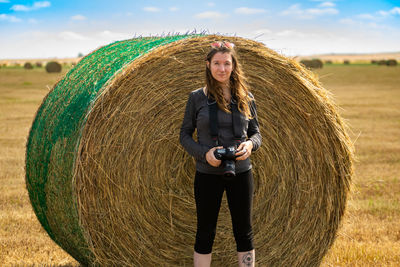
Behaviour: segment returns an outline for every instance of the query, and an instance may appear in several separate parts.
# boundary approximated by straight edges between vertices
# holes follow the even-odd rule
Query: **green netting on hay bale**
[[[153,37],[139,38],[121,41],[102,47],[85,57],[58,82],[44,100],[37,113],[28,138],[26,154],[26,183],[33,208],[40,222],[51,238],[59,245],[81,263],[87,264],[93,261],[93,256],[83,235],[79,220],[73,188],[73,170],[77,147],[86,116],[97,95],[111,78],[129,63],[158,46],[184,38],[194,37],[191,34],[181,36]]]
[[[184,36],[142,38],[118,42],[99,49],[86,57],[57,84],[44,101],[33,124],[27,146],[27,185],[35,212],[49,235],[62,247],[82,263],[121,266],[191,266],[196,224],[195,206],[193,192],[194,161],[179,144],[179,130],[189,92],[204,85],[204,59],[211,42],[221,40],[233,42],[252,92],[255,96],[263,144],[252,156],[255,184],[253,222],[257,263],[261,266],[317,266],[333,243],[343,214],[352,173],[353,147],[345,131],[346,126],[338,114],[330,95],[319,83],[312,73],[294,61],[277,54],[260,43],[243,38],[214,35],[200,36]],[[229,212],[224,201],[219,215],[213,262],[217,266],[232,266],[236,264],[235,249]]]

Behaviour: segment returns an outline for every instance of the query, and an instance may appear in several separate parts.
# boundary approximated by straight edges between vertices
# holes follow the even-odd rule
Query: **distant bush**
[[[386,65],[389,66],[397,66],[397,60],[393,59],[390,59],[386,61]]]
[[[325,64],[333,64],[332,60],[327,60],[326,59]]]
[[[50,62],[48,62],[45,67],[46,71],[49,73],[57,72],[61,72],[62,66],[58,62],[52,61]]]
[[[377,64],[379,62],[376,60],[371,60],[371,64]]]
[[[304,65],[306,67],[312,69],[322,68],[323,66],[323,62],[319,59],[315,59],[309,60],[303,59],[305,60],[301,60],[300,63]]]
[[[35,63],[36,67],[42,68],[40,67],[42,67],[42,63],[41,62],[37,62]]]
[[[24,68],[27,69],[33,69],[33,65],[29,62],[27,62],[24,64]]]
[[[350,64],[350,61],[349,60],[345,60],[344,59],[343,64],[348,65]]]

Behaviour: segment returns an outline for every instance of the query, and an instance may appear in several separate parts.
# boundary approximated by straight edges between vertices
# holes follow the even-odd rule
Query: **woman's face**
[[[233,68],[232,57],[230,53],[226,53],[218,52],[211,58],[211,62],[207,61],[207,65],[209,68],[214,79],[221,83],[229,83],[230,78]]]

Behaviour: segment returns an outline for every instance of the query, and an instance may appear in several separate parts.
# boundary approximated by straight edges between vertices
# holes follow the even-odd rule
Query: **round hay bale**
[[[24,69],[33,69],[33,65],[29,62],[26,62],[24,65]]]
[[[46,71],[49,73],[54,73],[61,72],[62,67],[61,64],[55,61],[52,61],[48,62],[45,66]]]
[[[42,62],[37,62],[35,63],[36,67],[37,67],[41,68],[43,66]]]
[[[305,60],[301,60],[300,63],[304,65],[307,68],[311,69],[315,69],[322,68],[323,66],[323,62],[319,59],[314,59],[310,60],[304,59]]]
[[[397,60],[393,59],[390,59],[386,61],[386,65],[389,66],[397,66]]]
[[[304,59],[300,61],[300,65],[301,64],[305,67],[309,69],[313,68],[311,66],[311,60],[305,59]]]
[[[377,63],[377,64],[383,66],[381,65],[386,65],[386,60],[379,60]]]
[[[343,64],[345,65],[349,65],[350,63],[350,61],[348,60],[343,60]]]
[[[321,68],[323,67],[323,63],[322,60],[318,59],[313,59],[311,60],[312,68],[316,69],[314,68]]]
[[[138,38],[116,42],[98,49],[85,57],[58,82],[46,97],[37,112],[27,141],[26,164],[26,183],[34,210],[42,225],[52,239],[82,264],[92,264],[122,266],[191,266],[196,226],[196,216],[193,192],[194,161],[179,144],[179,132],[188,95],[192,91],[204,85],[204,58],[211,42],[218,40],[234,42],[250,87],[256,99],[263,144],[252,156],[255,184],[253,218],[257,264],[261,266],[318,266],[333,243],[343,215],[352,174],[353,146],[346,132],[346,126],[338,114],[328,91],[324,89],[311,72],[303,68],[296,62],[277,54],[260,43],[243,38],[215,35],[179,35],[175,36]],[[237,263],[229,212],[225,200],[219,215],[213,260],[214,266],[232,266]]]

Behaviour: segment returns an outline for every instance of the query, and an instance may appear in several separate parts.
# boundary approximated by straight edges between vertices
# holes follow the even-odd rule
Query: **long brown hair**
[[[219,52],[224,53],[229,53],[232,58],[232,72],[230,77],[230,81],[231,95],[236,99],[238,106],[238,110],[248,118],[251,119],[252,117],[251,112],[249,106],[249,102],[254,99],[250,98],[249,94],[249,90],[246,83],[246,79],[243,74],[240,63],[238,61],[236,53],[233,44],[229,43],[221,42],[217,42],[212,45],[210,50],[206,57],[206,61],[208,61],[211,65],[211,61],[214,55]],[[225,112],[230,113],[228,106],[229,103],[227,103],[223,96],[223,91],[219,82],[213,78],[210,68],[206,65],[206,76],[207,94],[212,96],[216,101],[219,108]]]

